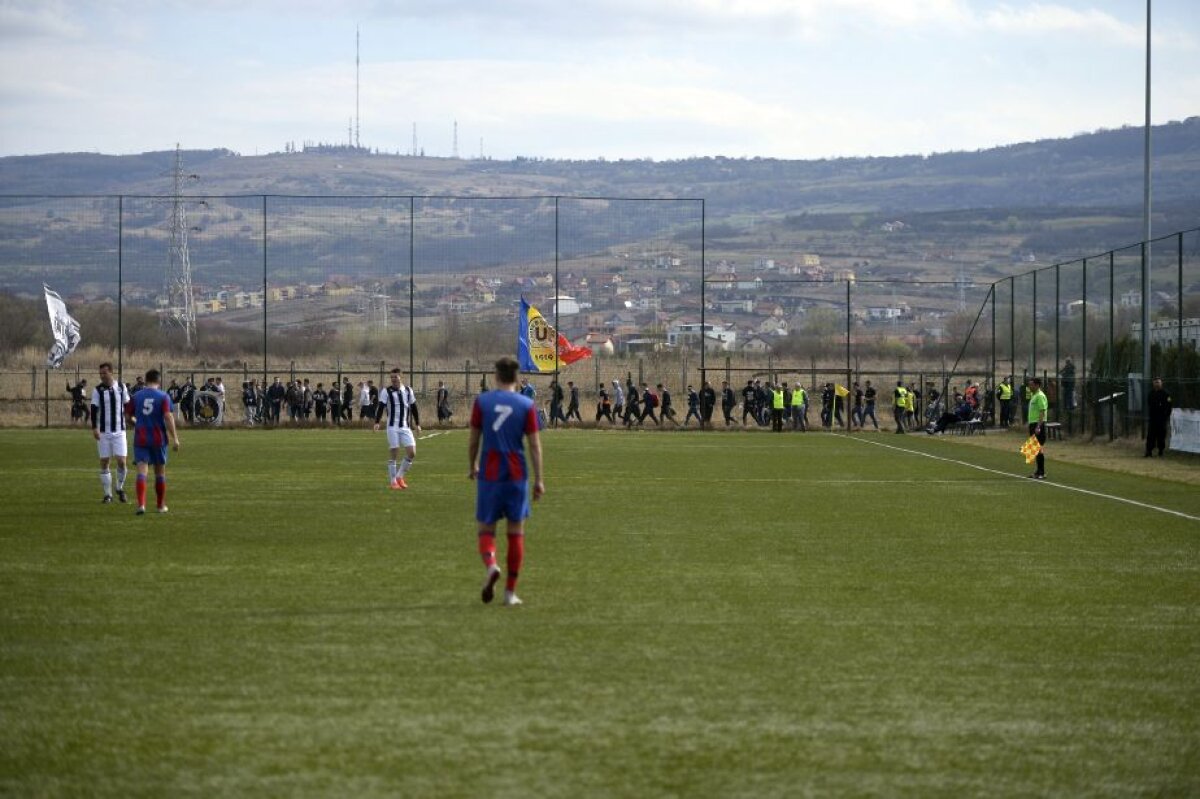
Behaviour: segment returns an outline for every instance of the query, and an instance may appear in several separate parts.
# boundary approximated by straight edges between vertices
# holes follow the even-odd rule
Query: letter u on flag
[[[1036,436],[1032,436],[1021,446],[1020,451],[1025,457],[1027,465],[1035,462],[1037,455],[1042,452],[1042,447]]]
[[[591,348],[574,346],[551,326],[537,309],[522,298],[518,320],[518,361],[521,370],[527,372],[553,372],[558,368],[593,355]]]
[[[66,356],[73,352],[81,341],[80,326],[67,310],[64,302],[58,294],[44,285],[45,298],[48,309],[51,331],[55,341],[47,357],[47,366],[55,369],[60,368]]]

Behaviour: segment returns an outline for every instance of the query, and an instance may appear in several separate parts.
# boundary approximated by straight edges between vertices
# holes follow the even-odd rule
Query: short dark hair
[[[497,379],[504,383],[510,384],[516,382],[519,365],[516,360],[508,356],[503,356],[495,362],[494,366]]]
[[[402,370],[399,368],[393,368],[390,373],[393,374],[402,374]]]
[[[145,374],[145,383],[157,383],[160,379],[160,372],[156,369],[151,368]]]
[[[98,370],[102,370],[106,368],[112,370],[113,366],[111,362],[106,361],[99,364]]]
[[[1040,387],[1042,384],[1041,379],[1037,377],[1030,378],[1030,385],[1035,385]]]

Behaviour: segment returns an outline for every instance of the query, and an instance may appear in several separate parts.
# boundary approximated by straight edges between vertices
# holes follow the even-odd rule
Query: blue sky
[[[408,152],[415,121],[420,144],[430,156],[451,154],[453,121],[458,120],[460,153],[495,157],[666,158],[712,155],[801,158],[918,153],[979,148],[1143,122],[1145,4],[1140,0],[579,0],[410,0],[141,2],[0,1],[0,155],[69,151],[128,153],[172,148],[176,141],[189,149],[228,147],[246,155],[281,150],[287,141],[345,141],[354,106],[354,38],[356,24],[362,35],[361,132],[363,145]],[[1200,115],[1200,0],[1156,0],[1154,7],[1154,121]]]

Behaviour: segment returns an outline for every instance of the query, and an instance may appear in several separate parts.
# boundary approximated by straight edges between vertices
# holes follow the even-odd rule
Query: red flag
[[[560,332],[557,336],[558,361],[563,365],[568,365],[572,363],[592,356],[593,352],[590,348],[583,346],[578,346],[572,345]]]

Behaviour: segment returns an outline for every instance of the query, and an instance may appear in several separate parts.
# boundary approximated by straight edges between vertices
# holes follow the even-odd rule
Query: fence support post
[[[1109,328],[1107,352],[1108,356],[1107,370],[1110,396],[1115,392],[1115,382],[1113,378],[1113,359],[1115,319],[1115,251],[1109,251]],[[1116,401],[1110,399],[1111,406],[1109,417],[1109,441],[1115,440],[1115,433]]]
[[[1095,393],[1088,378],[1087,322],[1089,312],[1087,298],[1087,273],[1088,259],[1084,257],[1082,261],[1081,294],[1081,308],[1083,316],[1081,322],[1081,369],[1080,373],[1083,389],[1081,396],[1081,433],[1086,433],[1089,428],[1089,420],[1091,415],[1089,411],[1089,404]],[[1093,422],[1091,428],[1093,435],[1095,431]]]

